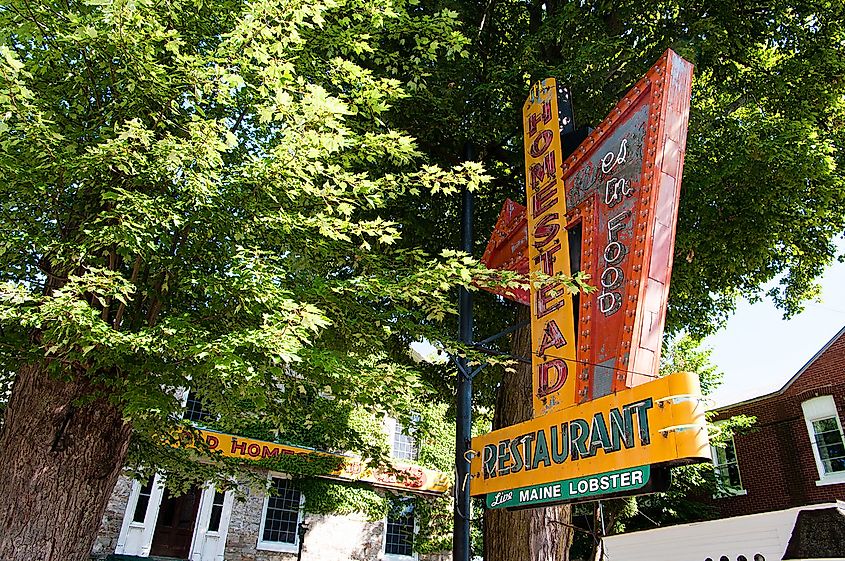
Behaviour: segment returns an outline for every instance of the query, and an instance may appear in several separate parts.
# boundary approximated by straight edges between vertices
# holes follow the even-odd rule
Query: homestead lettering
[[[540,272],[549,276],[570,272],[568,265],[568,243],[565,225],[565,211],[560,157],[560,123],[555,104],[558,89],[552,79],[535,84],[525,109],[525,144],[528,230],[529,234],[529,268],[532,273]],[[563,401],[557,394],[563,391],[569,377],[568,366],[564,359],[574,359],[574,350],[570,350],[574,339],[574,329],[571,317],[565,320],[564,315],[572,316],[567,304],[572,298],[560,284],[532,285],[530,291],[532,311],[532,364],[535,414],[539,415]],[[509,446],[502,453],[513,459],[515,465],[525,465],[526,469],[533,469],[534,462],[549,461],[542,456],[547,442],[538,440],[539,452],[529,459],[522,451]]]
[[[649,412],[653,407],[652,397],[616,408],[611,408],[609,412],[598,412],[589,419],[576,418],[544,427],[512,439],[505,439],[493,444],[486,444],[483,450],[483,475],[484,479],[549,467],[569,461],[573,462],[600,454],[614,454],[621,450],[650,445]]]

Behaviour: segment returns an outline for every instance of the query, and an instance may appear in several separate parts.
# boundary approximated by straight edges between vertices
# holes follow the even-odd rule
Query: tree
[[[695,64],[692,105],[668,318],[669,334],[685,330],[697,337],[715,331],[733,311],[737,297],[759,298],[768,282],[779,283],[769,293],[787,315],[800,310],[802,302],[816,294],[815,279],[836,255],[831,239],[845,231],[845,155],[843,151],[845,76],[845,9],[841,3],[793,2],[766,0],[747,7],[731,2],[629,2],[563,2],[558,0],[430,2],[457,9],[469,39],[469,57],[435,67],[424,79],[427,88],[402,108],[402,116],[424,150],[445,163],[459,162],[466,141],[475,143],[479,159],[494,177],[490,188],[479,193],[475,204],[478,255],[505,197],[524,201],[520,110],[531,81],[551,75],[572,88],[577,124],[596,125],[667,47],[672,48]],[[456,247],[458,207],[453,201],[434,201],[405,239],[422,240],[444,247]],[[497,417],[517,419],[521,404],[515,397],[496,402],[496,396],[518,396],[522,378],[490,369],[476,383],[480,403],[506,408]],[[479,339],[516,322],[513,308],[483,296],[477,299],[476,312]],[[515,530],[495,540],[521,545],[524,535]],[[522,559],[531,556],[524,551],[503,553],[503,558]]]
[[[674,49],[695,64],[691,115],[670,304],[670,330],[686,329],[698,337],[718,328],[733,309],[737,296],[759,297],[765,284],[778,281],[770,294],[788,315],[800,310],[801,303],[816,294],[815,279],[836,254],[830,240],[845,231],[842,137],[845,112],[840,102],[845,88],[845,66],[842,43],[845,9],[840,3],[765,1],[743,10],[730,2],[562,2],[555,0],[478,2],[471,0],[455,3],[471,42],[468,57],[439,65],[426,79],[428,89],[402,108],[409,127],[424,149],[450,163],[461,159],[463,142],[471,140],[494,179],[476,202],[478,232],[488,232],[505,196],[524,200],[521,135],[521,107],[532,80],[552,75],[571,87],[577,124],[595,126],[668,47]],[[454,222],[456,207],[445,200],[420,227],[444,246],[455,247],[455,229],[443,227]],[[479,250],[487,240],[480,235]]]
[[[572,539],[570,524],[571,508],[566,504],[512,512],[502,509],[489,509],[484,514],[484,561],[493,561],[515,559],[559,560],[564,561],[569,559],[569,545]],[[519,363],[500,386],[492,426],[494,430],[532,419],[533,414],[532,373],[530,364]],[[512,353],[516,356],[531,356],[531,342],[530,325],[516,331],[512,338]],[[529,320],[528,307],[522,307],[517,314],[518,321]]]
[[[15,380],[0,434],[0,559],[81,560],[87,558],[110,492],[124,463],[136,470],[164,469],[173,480],[225,480],[225,465],[195,463],[207,450],[182,418],[176,389],[190,387],[221,425],[241,428],[259,420],[284,434],[297,434],[292,418],[307,429],[352,403],[369,414],[407,415],[413,402],[432,396],[420,370],[408,357],[407,346],[451,311],[450,289],[473,278],[473,263],[458,254],[434,259],[411,244],[399,245],[405,224],[389,215],[394,200],[477,187],[484,178],[478,165],[418,168],[422,156],[413,139],[388,124],[389,108],[406,95],[404,87],[441,57],[458,56],[467,42],[457,30],[455,12],[423,10],[400,1],[240,2],[98,0],[74,4],[52,1],[11,0],[0,11],[0,185],[4,239],[0,260],[3,386]],[[352,422],[331,432],[333,448],[358,450],[378,462],[380,449]],[[335,409],[311,406],[318,393],[332,393]]]

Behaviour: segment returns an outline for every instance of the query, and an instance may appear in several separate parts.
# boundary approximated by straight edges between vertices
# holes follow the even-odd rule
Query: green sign
[[[574,502],[597,496],[626,493],[646,488],[650,482],[651,466],[642,466],[549,483],[506,490],[486,494],[487,508],[520,508],[551,503]]]

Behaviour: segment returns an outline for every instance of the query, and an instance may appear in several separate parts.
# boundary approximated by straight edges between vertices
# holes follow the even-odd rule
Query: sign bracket
[[[484,348],[484,344],[485,345],[511,333],[526,326],[530,325],[530,320],[525,320],[503,330],[498,333],[487,338],[477,343],[476,347],[477,346]]]
[[[470,381],[489,363],[482,363],[473,369],[463,358],[456,355],[449,354],[450,358],[455,364],[460,374],[465,379]]]

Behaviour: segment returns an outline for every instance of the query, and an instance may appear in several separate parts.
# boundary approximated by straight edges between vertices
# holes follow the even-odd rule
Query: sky
[[[724,373],[723,383],[711,396],[716,407],[731,404],[778,390],[845,325],[845,264],[836,262],[825,271],[821,281],[821,302],[808,302],[804,312],[788,320],[783,320],[783,314],[767,299],[752,305],[745,301],[739,303],[737,310],[722,330],[704,340],[704,346],[712,349],[711,361]],[[839,254],[845,253],[845,240],[838,243]]]

